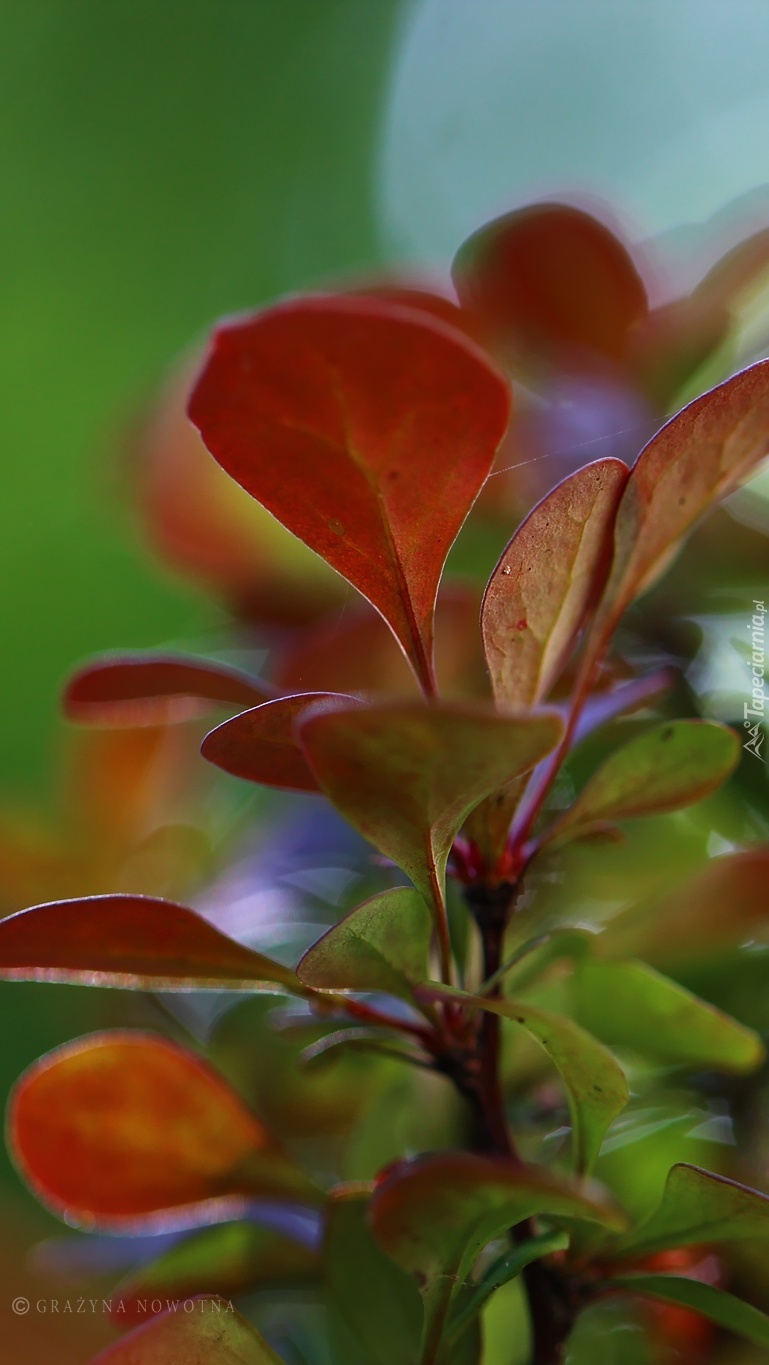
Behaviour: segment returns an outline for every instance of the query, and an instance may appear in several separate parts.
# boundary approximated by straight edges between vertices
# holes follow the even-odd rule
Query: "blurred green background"
[[[5,476],[0,547],[4,582],[1,777],[4,789],[46,792],[58,689],[72,661],[104,647],[149,645],[194,631],[212,609],[149,564],[112,496],[114,454],[122,425],[171,359],[218,316],[378,257],[372,152],[398,5],[386,0],[226,0],[218,4],[114,0],[5,0],[0,55],[0,159],[3,187],[0,244],[4,280],[0,380],[0,418]]]
[[[3,586],[3,667],[0,676],[0,805],[54,806],[64,733],[57,710],[61,683],[75,661],[106,648],[150,646],[194,635],[216,618],[217,607],[150,560],[120,493],[118,469],[124,429],[173,358],[219,316],[380,258],[373,156],[399,5],[388,0],[184,0],[4,0],[0,7],[0,116],[2,315],[0,350],[0,434],[5,485],[0,507],[0,558]],[[0,993],[0,1100],[24,1067],[56,1043],[120,1018],[106,992],[6,984]],[[21,1350],[54,1361],[83,1360],[111,1333],[101,1321],[70,1325],[56,1331],[28,1320]],[[3,1151],[0,1161],[1,1184],[22,1210],[21,1244],[55,1226],[22,1191]],[[0,1278],[15,1293],[41,1291],[24,1273],[8,1206],[4,1206]],[[4,1333],[22,1332],[4,1302],[0,1307]]]

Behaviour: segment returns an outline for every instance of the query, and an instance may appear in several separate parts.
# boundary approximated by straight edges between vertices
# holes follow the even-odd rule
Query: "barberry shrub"
[[[154,503],[158,527],[236,598],[242,629],[270,642],[268,680],[228,663],[177,654],[118,655],[86,664],[67,686],[66,713],[83,726],[167,728],[219,706],[233,713],[204,737],[202,758],[240,780],[314,798],[319,837],[339,837],[322,813],[328,802],[353,830],[368,897],[337,915],[297,960],[260,951],[258,923],[225,934],[226,916],[123,890],[41,904],[0,921],[0,977],[159,993],[216,992],[219,1006],[206,1057],[172,1013],[167,1036],[130,1028],[86,1037],[41,1059],[20,1079],[9,1104],[8,1142],[20,1172],[41,1201],[73,1226],[103,1235],[177,1234],[113,1290],[115,1324],[132,1329],[98,1360],[121,1362],[306,1362],[319,1365],[444,1365],[716,1359],[723,1332],[767,1348],[769,1319],[753,1301],[769,1291],[738,1249],[769,1237],[769,1196],[743,1179],[759,1174],[764,1016],[754,1005],[769,856],[755,775],[761,739],[699,714],[684,616],[697,573],[728,577],[734,539],[703,540],[702,519],[755,472],[769,451],[769,360],[750,365],[662,420],[710,366],[727,365],[735,299],[766,259],[763,237],[742,245],[685,298],[652,308],[640,268],[620,238],[582,208],[544,204],[508,215],[474,234],[455,260],[455,299],[403,282],[289,300],[219,327],[192,387],[188,415],[220,468],[366,601],[340,600],[337,577],[321,574],[298,606],[299,561],[258,556],[259,592],[251,591],[237,533],[213,498],[188,503],[184,460]],[[572,468],[528,510],[526,501],[544,469],[553,392],[566,384],[622,398],[651,436],[633,463],[570,448]],[[519,522],[487,581],[480,606],[445,563],[462,565],[462,541],[494,551],[500,525]],[[696,826],[675,813],[702,802],[715,812],[680,881],[669,887],[669,843]],[[649,833],[637,871],[602,872],[635,820]],[[649,1173],[650,1137],[674,1158],[661,1191]],[[259,1292],[248,1302],[268,1342],[231,1304]],[[697,531],[685,574],[673,563],[690,532]],[[677,1156],[711,1151],[716,1171]],[[739,1140],[707,1144],[718,1124]]]

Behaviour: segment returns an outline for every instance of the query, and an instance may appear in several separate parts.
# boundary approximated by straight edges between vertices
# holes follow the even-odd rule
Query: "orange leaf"
[[[195,1054],[171,1042],[141,1032],[117,1031],[93,1035],[55,1050],[27,1069],[12,1093],[8,1121],[9,1145],[24,1178],[42,1202],[73,1225],[119,1231],[188,1225],[225,1214],[251,1198],[315,1201],[318,1196],[307,1178],[284,1156],[276,1140],[226,1082]]]

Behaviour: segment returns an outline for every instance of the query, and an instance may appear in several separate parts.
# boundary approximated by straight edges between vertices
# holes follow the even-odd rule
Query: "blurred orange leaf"
[[[90,1036],[49,1053],[25,1072],[12,1092],[8,1120],[9,1145],[20,1171],[41,1202],[75,1226],[118,1231],[188,1225],[250,1199],[317,1200],[315,1186],[287,1159],[275,1138],[216,1073],[192,1051],[145,1033],[115,1031]]]

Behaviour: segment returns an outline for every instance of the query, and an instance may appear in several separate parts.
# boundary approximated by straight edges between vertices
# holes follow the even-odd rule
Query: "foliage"
[[[232,930],[224,849],[204,914],[140,887],[37,904],[0,921],[0,977],[162,993],[170,1037],[124,1028],[85,1038],[42,1059],[17,1082],[7,1129],[16,1165],[42,1202],[71,1225],[111,1236],[174,1230],[176,1240],[117,1286],[132,1331],[99,1361],[303,1361],[310,1365],[482,1365],[500,1312],[521,1362],[581,1361],[579,1343],[596,1313],[632,1298],[650,1351],[680,1347],[695,1312],[707,1323],[702,1350],[717,1350],[714,1325],[766,1346],[769,1319],[754,1303],[730,1244],[769,1236],[769,1197],[752,1187],[767,1015],[733,988],[751,962],[766,983],[766,949],[740,945],[761,935],[768,850],[755,796],[756,758],[730,726],[700,713],[679,626],[689,579],[664,578],[691,532],[690,572],[708,572],[701,519],[756,471],[769,451],[769,360],[756,362],[696,397],[653,433],[632,467],[611,456],[580,464],[531,508],[515,475],[520,416],[544,423],[555,375],[637,392],[658,425],[707,365],[726,364],[734,298],[764,263],[763,239],[742,245],[687,297],[653,308],[631,250],[585,210],[549,203],[514,212],[475,233],[455,258],[456,300],[400,282],[288,301],[219,327],[191,391],[189,415],[219,466],[366,600],[340,609],[338,582],[297,610],[276,556],[272,602],[263,591],[238,596],[240,643],[268,647],[267,680],[233,662],[171,654],[119,655],[87,663],[65,689],[65,713],[109,745],[170,736],[174,756],[218,707],[234,712],[204,735],[202,757],[226,775],[301,797],[263,797],[256,817],[275,839],[274,810],[333,809],[357,832],[350,885],[368,893],[307,940],[287,926],[285,953],[264,953],[259,922]],[[680,1159],[693,1112],[738,1125],[726,1175]],[[731,851],[708,858],[707,831],[680,887],[665,867],[665,840],[702,827],[704,802]],[[636,893],[630,864],[604,872],[636,821],[661,843],[656,882]],[[491,543],[511,518],[519,523],[484,588],[456,582],[463,544]],[[217,992],[209,1037],[187,1036],[179,994]],[[650,1143],[672,1141],[665,1190],[642,1188]],[[272,1308],[295,1295],[314,1314],[312,1330],[282,1328]],[[142,1321],[142,1303],[182,1299],[196,1311]],[[228,1300],[266,1290],[253,1303],[263,1338],[234,1312]],[[165,813],[174,851],[185,845],[171,801]],[[97,873],[119,876],[131,838]],[[211,564],[200,499],[200,560]]]

